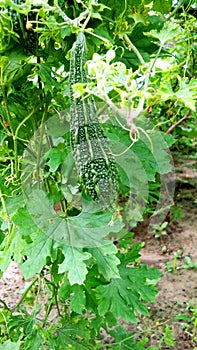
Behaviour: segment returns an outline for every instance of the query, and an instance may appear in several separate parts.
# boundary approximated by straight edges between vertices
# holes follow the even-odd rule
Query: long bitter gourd
[[[96,107],[94,101],[93,96],[75,98],[73,91],[73,84],[80,83],[87,83],[87,77],[84,65],[86,61],[86,41],[83,33],[79,33],[77,38],[71,50],[70,69],[70,109],[71,121],[70,126],[71,142],[76,168],[82,183],[90,197],[103,205],[103,207],[113,207],[116,198],[118,185],[116,164],[109,147],[108,141],[100,124],[97,116]]]

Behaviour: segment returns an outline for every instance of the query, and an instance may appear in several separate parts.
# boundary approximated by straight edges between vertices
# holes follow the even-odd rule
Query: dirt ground
[[[191,170],[190,166],[181,164],[178,170],[175,202],[181,208],[182,218],[174,221],[167,226],[167,235],[157,238],[147,233],[146,226],[146,222],[138,226],[135,235],[135,241],[143,241],[145,245],[141,252],[141,262],[156,267],[162,272],[162,278],[158,285],[158,294],[156,303],[150,305],[150,317],[139,319],[138,325],[127,325],[128,329],[136,334],[142,334],[142,330],[147,329],[145,334],[149,339],[149,345],[155,345],[158,349],[197,350],[197,270],[195,267],[191,268],[181,268],[186,265],[185,257],[189,257],[193,263],[197,265],[197,170]],[[12,262],[0,281],[0,299],[4,300],[9,307],[13,307],[21,296],[21,291],[24,287],[24,282],[17,265]],[[189,308],[189,303],[191,299],[196,307],[196,315],[192,323],[187,323],[188,328],[185,329],[183,321],[173,319],[177,314],[185,315],[191,318],[192,314]],[[162,340],[164,332],[164,328],[166,324],[172,329],[177,345],[171,346],[166,345]],[[173,262],[175,253],[179,254],[173,272],[166,271],[166,263]]]
[[[162,276],[161,280],[157,286],[159,291],[156,302],[150,308],[150,317],[140,320],[137,326],[138,330],[148,328],[149,345],[154,345],[160,349],[165,350],[169,349],[184,350],[197,350],[197,171],[191,168],[191,162],[177,168],[177,180],[175,202],[178,207],[181,208],[182,219],[176,220],[167,226],[167,235],[159,238],[154,238],[151,234],[147,234],[146,223],[138,226],[135,235],[135,241],[141,241],[146,243],[141,252],[141,261],[151,266],[155,266],[162,272]],[[167,323],[173,332],[176,342],[176,346],[167,346],[162,341],[163,329]],[[187,323],[186,329],[183,321],[173,321],[174,317],[179,314],[192,318],[192,313],[189,308],[189,302],[193,301],[196,308],[196,313],[191,323]],[[189,257],[195,266],[190,268],[183,268],[184,264],[188,267],[185,260]],[[173,273],[167,270],[166,263],[175,263]],[[174,257],[177,253],[178,257],[176,261]],[[159,348],[159,341],[163,344]],[[130,330],[134,329],[131,325]]]

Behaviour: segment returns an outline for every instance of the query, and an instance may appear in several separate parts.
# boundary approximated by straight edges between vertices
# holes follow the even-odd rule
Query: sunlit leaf
[[[0,350],[19,350],[21,345],[21,341],[15,342],[10,341],[12,340],[8,340],[6,341],[2,344],[0,344]]]
[[[160,31],[154,30],[154,29],[149,32],[144,32],[144,36],[145,35],[149,37],[152,37],[159,40],[160,41],[160,45],[162,46],[166,43],[173,40],[174,39],[181,34],[181,27],[176,24],[172,22],[165,22],[164,26],[163,27]]]

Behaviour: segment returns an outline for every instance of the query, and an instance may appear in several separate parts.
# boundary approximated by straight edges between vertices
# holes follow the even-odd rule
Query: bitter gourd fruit
[[[86,59],[86,43],[85,36],[81,31],[71,49],[70,68],[70,112],[71,120],[70,124],[71,142],[75,164],[81,181],[86,191],[92,199],[102,204],[103,207],[107,207],[114,208],[114,204],[116,199],[118,186],[118,178],[116,164],[110,150],[108,141],[106,137],[103,129],[98,119],[96,108],[93,96],[74,98],[73,85],[77,83],[87,83],[87,75],[84,66]]]

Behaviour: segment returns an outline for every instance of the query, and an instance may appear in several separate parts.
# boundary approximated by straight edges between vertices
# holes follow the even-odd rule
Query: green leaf
[[[169,13],[171,11],[172,5],[172,0],[154,0],[153,3],[153,10],[154,10],[163,14]]]
[[[11,233],[9,239],[10,240],[5,239],[5,246],[3,250],[1,251],[0,252],[0,270],[4,272],[8,267],[12,259],[16,262],[21,263],[22,259],[23,259],[25,247],[27,246],[27,243],[23,240],[21,235],[19,231],[17,230],[12,232],[14,233],[11,237]],[[4,242],[2,242],[2,246],[3,244]]]
[[[86,300],[85,292],[83,287],[79,285],[74,285],[73,288],[74,295],[71,300],[70,305],[71,310],[72,310],[80,315],[81,313],[82,315]]]
[[[98,25],[94,30],[94,31],[96,34],[109,40],[109,43],[113,41],[113,39],[112,39],[106,26],[104,23],[102,23]]]
[[[168,146],[162,133],[155,130],[150,133],[150,135],[153,147],[153,155],[155,163],[155,172],[156,172],[162,175],[162,174],[166,174],[170,172],[172,169],[172,165],[171,161],[172,161],[171,155],[167,152],[168,150]]]
[[[14,50],[10,50],[6,52],[6,56],[1,56],[0,61],[0,68],[1,66],[3,72],[2,74],[2,78],[1,78],[5,85],[8,84],[13,83],[14,80],[17,73],[20,69],[22,66],[22,59],[23,61],[26,57],[22,49],[20,47]]]
[[[50,172],[55,172],[58,168],[63,162],[66,156],[65,152],[63,152],[60,150],[56,148],[52,148],[49,152],[48,157],[49,157],[49,161],[47,163],[50,169]]]
[[[147,198],[148,194],[147,179],[147,175],[141,162],[141,160],[136,153],[137,152],[133,152],[134,148],[131,149],[122,154],[120,153],[124,152],[131,143],[131,140],[129,136],[129,132],[124,132],[126,131],[120,128],[116,128],[116,136],[120,139],[115,141],[110,141],[110,148],[113,149],[114,154],[120,154],[120,156],[116,156],[116,161],[128,178],[125,182],[125,178],[119,179],[125,184],[129,186],[131,192],[136,198],[140,198],[142,199]],[[145,154],[147,150],[150,152],[146,145],[144,147],[141,143],[140,151],[142,155],[145,148]]]
[[[114,315],[116,319],[122,318],[125,322],[131,322],[135,323],[137,322],[134,310],[130,307],[129,306],[127,302],[127,296],[130,291],[129,291],[127,283],[122,279],[113,279],[109,284],[102,286],[102,285],[96,288],[97,295],[98,301],[99,299],[98,306],[98,311],[100,316],[104,316],[106,313],[110,311]]]
[[[20,208],[24,207],[24,199],[22,195],[13,195],[12,197],[7,199],[6,202],[6,206],[9,216],[10,217],[12,218],[18,211]],[[0,180],[1,182],[1,177]]]
[[[134,264],[138,262],[139,262],[140,258],[140,251],[142,247],[142,242],[140,242],[133,244],[131,248],[131,244],[130,243],[128,250],[124,252],[124,254],[125,255],[121,256],[121,261],[125,266],[129,264]],[[124,247],[124,236],[123,238],[120,242],[120,246],[123,247]]]
[[[25,350],[40,349],[42,348],[42,345],[44,340],[43,338],[37,329],[35,330],[34,330],[27,335],[24,340],[24,348]],[[38,326],[34,327],[37,328],[37,327]]]
[[[88,213],[85,208],[85,207],[79,215],[64,218],[57,215],[48,199],[47,198],[45,192],[41,190],[34,190],[30,196],[27,203],[30,214],[37,225],[44,234],[62,245],[74,247],[93,247],[103,245],[104,239],[109,233],[113,232],[114,235],[120,231],[124,224],[117,217],[111,225],[111,214],[108,212],[92,212],[89,207]],[[94,207],[98,210],[97,206]]]
[[[115,339],[115,342],[120,344],[119,347],[116,348],[116,350],[126,350],[130,349],[135,350],[159,350],[153,346],[147,347],[147,344],[149,340],[148,337],[143,338],[141,341],[138,342],[137,343],[135,338],[138,336],[134,334],[132,334],[129,332],[123,327],[122,327],[119,326],[114,329],[110,331],[110,335]]]
[[[71,292],[71,287],[69,282],[66,276],[64,276],[63,282],[60,287],[58,291],[58,296],[61,298],[66,299],[70,296]]]
[[[196,107],[195,105],[197,97],[196,93],[197,89],[197,83],[195,79],[189,81],[191,82],[187,83],[186,80],[179,77],[179,90],[173,93],[175,97],[177,97],[178,100],[184,103],[184,105],[194,111],[196,111]]]
[[[157,269],[148,269],[145,265],[141,265],[137,268],[128,267],[122,266],[120,268],[120,279],[113,279],[109,284],[105,285],[101,285],[96,288],[97,296],[99,301],[98,308],[99,315],[104,316],[107,312],[111,311],[117,319],[122,317],[124,321],[136,323],[136,312],[140,313],[138,314],[148,315],[147,307],[143,303],[143,301],[149,302],[153,302],[157,293],[155,286],[154,288],[155,281],[159,279],[160,273]]]
[[[61,27],[60,32],[60,34],[63,40],[65,37],[66,37],[71,35],[72,31],[71,26],[66,25],[66,26]]]
[[[178,36],[181,34],[181,30],[180,26],[174,23],[170,22],[165,22],[165,23],[162,29],[159,31],[154,30],[154,29],[149,32],[144,32],[145,37],[146,36],[155,38],[159,40],[160,41],[160,45],[162,46],[166,43],[173,40]],[[162,9],[162,4],[161,7]],[[163,1],[162,2],[163,4]]]
[[[119,276],[119,272],[117,266],[119,263],[120,265],[120,260],[116,257],[117,251],[117,249],[115,245],[111,242],[98,248],[89,249],[88,251],[90,251],[92,255],[95,259],[98,267],[98,271],[103,275],[106,280],[110,280],[112,278],[118,278]]]
[[[56,139],[57,138],[59,138],[69,132],[69,123],[60,115],[55,115],[46,121],[46,133]]]
[[[66,271],[68,272],[68,278],[71,285],[75,284],[75,283],[80,285],[84,282],[86,275],[88,271],[85,262],[84,264],[84,260],[90,259],[91,255],[90,253],[84,252],[80,249],[72,247],[66,246],[62,246],[62,251],[65,257],[64,261],[59,265],[59,270],[57,272],[62,273]]]
[[[114,338],[116,343],[120,343],[123,347],[124,350],[124,344],[128,345],[128,341],[129,342],[130,348],[134,346],[134,339],[131,337],[131,333],[128,331],[122,326],[117,326],[117,327],[111,330],[110,331],[110,335]],[[129,338],[129,339],[127,342],[126,339]]]
[[[171,330],[167,324],[165,325],[164,326],[164,334],[163,338],[164,342],[167,346],[173,346],[173,348],[176,344],[174,335],[172,329]]]
[[[34,235],[33,234],[37,231],[38,231],[38,227],[37,226],[30,215],[27,209],[28,208],[19,208],[17,212],[13,217],[12,219],[14,223],[17,227],[17,230],[21,237]]]
[[[19,341],[17,342],[13,342],[9,340],[6,341],[2,344],[0,346],[0,350],[20,350],[20,345],[23,344]]]
[[[41,80],[44,84],[44,87],[45,91],[50,91],[52,94],[53,92],[54,85],[57,88],[59,88],[59,85],[55,78],[54,79],[52,69],[49,64],[45,63],[41,63],[40,65],[39,63],[39,69],[37,70],[37,74],[40,76]]]
[[[115,157],[117,162],[125,172],[129,180],[128,187],[129,185],[132,193],[142,197],[147,198],[147,193],[148,189],[147,185],[147,181],[154,181],[156,172],[165,174],[172,170],[171,159],[171,155],[165,150],[168,150],[168,145],[162,132],[158,131],[145,118],[141,118],[137,121],[136,119],[136,126],[141,128],[146,131],[150,139],[150,141],[144,133],[140,133],[140,139],[132,146],[131,150],[129,150],[124,154],[119,157]],[[118,153],[119,148],[119,153],[123,151],[132,143],[128,132],[116,126],[116,137],[119,141],[111,141],[110,143],[114,153]],[[111,137],[112,137],[112,134],[107,134]],[[132,167],[128,166],[132,163]]]
[[[99,20],[103,20],[102,19],[101,15],[97,12],[93,12],[92,14],[92,18],[95,18]]]
[[[47,236],[43,233],[39,231],[35,236],[36,237],[31,237],[32,239],[32,243],[28,245],[24,252],[28,257],[28,258],[21,266],[21,270],[26,280],[27,279],[32,277],[37,273],[39,273],[46,264],[46,258],[51,256],[53,241]]]
[[[185,79],[178,77],[179,81],[179,88],[177,91],[173,91],[173,90],[170,83],[166,81],[161,83],[160,91],[161,97],[162,100],[165,101],[169,99],[174,99],[179,101],[182,103],[187,107],[194,111],[196,110],[195,102],[196,100],[196,93],[197,85],[195,81],[196,80],[191,80],[188,84]]]
[[[76,319],[70,320],[66,319],[61,328],[58,328],[56,332],[57,336],[55,337],[55,341],[56,345],[55,349],[62,350],[68,349],[89,350],[93,350],[96,348],[92,345],[90,345],[90,336],[89,321],[84,320],[79,318],[74,318]]]

